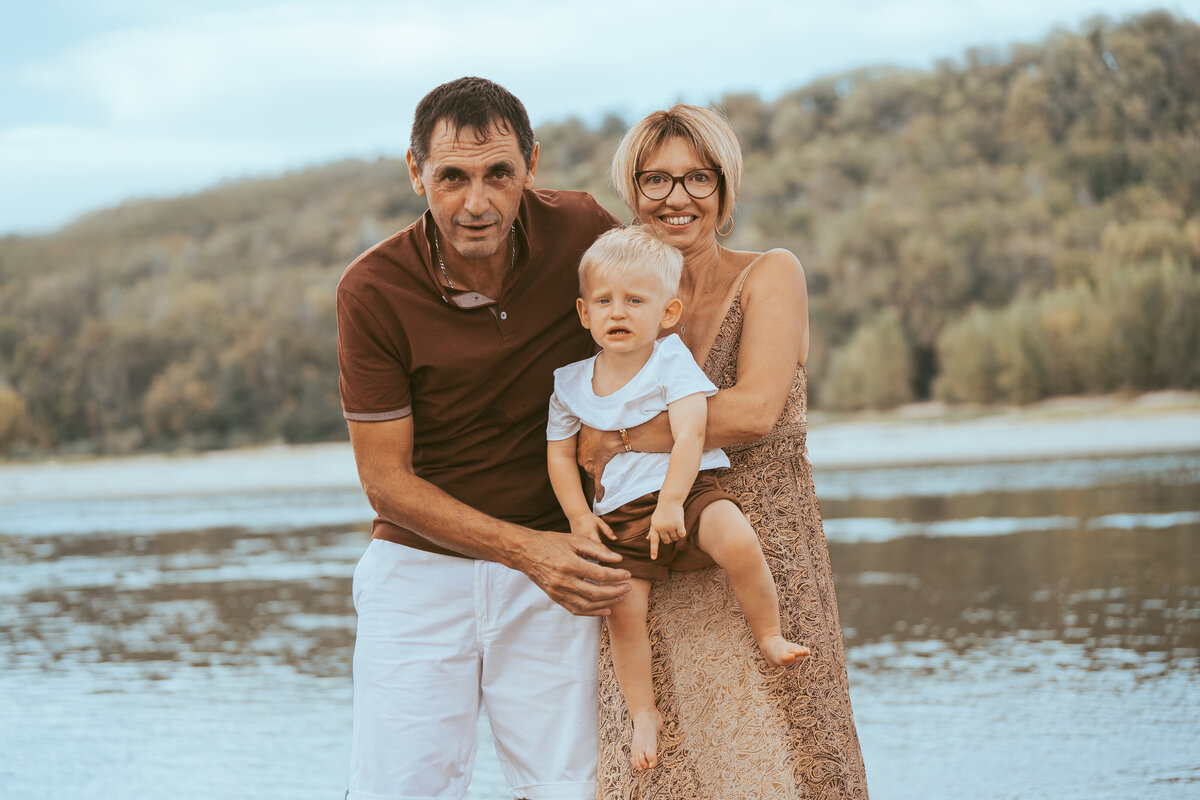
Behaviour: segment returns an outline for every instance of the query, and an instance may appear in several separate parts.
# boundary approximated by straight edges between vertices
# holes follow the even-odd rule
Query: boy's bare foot
[[[657,735],[662,726],[662,717],[656,709],[650,711],[633,714],[633,734],[631,746],[631,764],[633,768],[641,770],[651,769],[657,765]]]
[[[789,666],[797,663],[802,659],[810,655],[810,650],[806,647],[789,641],[779,635],[765,637],[759,644],[760,650],[769,664],[774,667]]]

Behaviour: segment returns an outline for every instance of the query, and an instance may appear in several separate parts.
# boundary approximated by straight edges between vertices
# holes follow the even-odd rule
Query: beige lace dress
[[[864,768],[850,704],[843,643],[830,563],[806,451],[806,372],[798,366],[784,411],[771,433],[754,443],[727,448],[732,468],[718,474],[723,488],[740,497],[759,538],[778,587],[784,636],[808,646],[813,654],[796,668],[770,668],[761,657],[722,569],[677,573],[652,588],[648,626],[653,654],[653,678],[658,706],[666,722],[659,738],[659,766],[644,772],[633,772],[628,764],[632,728],[613,668],[606,634],[602,643],[600,674],[600,752],[597,796],[603,800],[767,800],[868,798]],[[734,297],[703,369],[719,389],[734,385],[743,317],[739,297]]]

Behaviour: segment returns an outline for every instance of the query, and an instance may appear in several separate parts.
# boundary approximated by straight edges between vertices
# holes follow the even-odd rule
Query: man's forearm
[[[524,571],[521,562],[524,545],[537,533],[521,526],[491,517],[454,498],[428,481],[410,472],[400,470],[379,481],[379,486],[364,485],[370,503],[379,515],[412,531],[431,542],[463,555],[497,562]]]
[[[524,573],[555,602],[576,615],[609,615],[609,610],[630,588],[628,572],[612,564],[621,558],[598,543],[574,534],[540,532],[493,518],[462,503],[428,482],[407,471],[402,471],[387,481],[388,489],[371,491],[366,480],[364,485],[377,513],[416,532],[430,541],[465,555],[497,562]]]
[[[572,613],[586,615],[607,614],[609,608],[629,589],[629,572],[604,566],[621,558],[586,537],[565,533],[545,533],[493,518],[467,505],[415,474],[412,461],[413,426],[410,417],[378,423],[350,422],[349,428],[361,483],[370,503],[379,515],[433,542],[463,555],[493,561],[523,572],[552,599]]]

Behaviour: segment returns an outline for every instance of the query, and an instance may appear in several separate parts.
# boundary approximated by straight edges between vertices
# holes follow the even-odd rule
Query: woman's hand
[[[619,432],[611,431],[600,431],[584,426],[579,431],[576,450],[576,458],[578,463],[590,476],[595,488],[595,499],[598,501],[604,498],[604,490],[601,479],[605,468],[610,460],[618,453],[625,449]]]

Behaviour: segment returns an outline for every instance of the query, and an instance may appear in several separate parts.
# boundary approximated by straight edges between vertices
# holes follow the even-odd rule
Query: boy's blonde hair
[[[605,277],[634,274],[651,276],[658,279],[667,298],[672,299],[677,295],[684,259],[682,253],[676,248],[665,242],[645,225],[635,225],[611,230],[598,237],[582,256],[579,268],[580,295],[585,294],[588,277]]]

